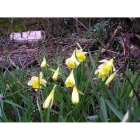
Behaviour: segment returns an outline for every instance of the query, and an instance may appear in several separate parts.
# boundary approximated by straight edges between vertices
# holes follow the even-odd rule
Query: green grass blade
[[[117,117],[121,120],[123,119],[123,115],[120,113],[122,112],[120,112],[107,100],[105,100],[110,109],[115,113]]]
[[[8,100],[4,100],[4,102],[5,102],[12,105],[17,107],[22,108],[21,106],[17,104],[12,101]]]
[[[101,97],[100,101],[101,107],[101,111],[100,109],[101,113],[101,118],[103,122],[108,122],[107,117],[107,111],[104,99]]]

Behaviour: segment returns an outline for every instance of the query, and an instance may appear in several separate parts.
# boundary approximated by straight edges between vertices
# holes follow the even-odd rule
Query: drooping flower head
[[[29,80],[27,85],[29,86],[33,86],[31,87],[34,88],[37,92],[37,89],[41,89],[42,88],[41,84],[42,85],[46,86],[46,82],[47,83],[45,79],[43,79],[43,75],[42,72],[40,72],[39,77],[35,76],[31,77],[31,80]]]
[[[115,69],[113,64],[114,60],[112,59],[108,61],[108,60],[105,59],[98,62],[105,62],[103,64],[99,65],[97,70],[95,72],[96,75],[98,72],[98,77],[104,79],[109,73],[112,69]]]
[[[114,78],[117,72],[116,70],[114,73],[110,75],[105,84],[106,85],[110,83]]]
[[[75,104],[79,103],[79,94],[77,89],[75,85],[73,88],[72,95],[72,99],[71,99],[73,104]]]
[[[66,64],[69,68],[74,69],[75,68],[80,64],[77,60],[75,56],[75,49],[71,57],[67,59],[66,60]]]
[[[43,104],[43,108],[47,109],[48,107],[49,109],[49,104],[51,109],[54,99],[54,96],[56,85],[55,85],[50,93]]]
[[[86,58],[85,54],[87,54],[87,52],[83,52],[83,50],[81,48],[80,50],[76,49],[76,57],[77,59],[80,63],[84,61]]]
[[[78,42],[77,44],[80,49],[78,49],[80,50],[76,49],[76,57],[77,59],[80,63],[84,61],[86,58],[85,54],[87,54],[87,52],[83,52],[83,50],[79,44]]]
[[[41,67],[44,68],[46,67],[46,63],[47,63],[45,58],[44,56],[42,63],[41,62]]]
[[[70,74],[67,78],[65,82],[66,87],[73,87],[75,84],[75,80],[73,70],[72,70]]]
[[[53,80],[57,80],[59,73],[59,66],[54,73],[52,78]]]

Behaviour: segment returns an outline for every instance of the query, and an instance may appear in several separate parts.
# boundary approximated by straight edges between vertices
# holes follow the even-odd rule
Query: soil
[[[90,38],[83,38],[80,34],[76,33],[67,33],[65,36],[61,37],[59,36],[55,37],[54,33],[49,32],[48,33],[49,29],[46,29],[43,20],[42,24],[47,32],[46,33],[46,37],[44,40],[36,42],[29,43],[25,42],[20,43],[9,41],[9,39],[6,40],[8,41],[4,41],[4,34],[0,39],[0,43],[2,44],[0,47],[0,68],[6,68],[18,66],[23,67],[27,67],[31,65],[38,65],[38,60],[44,56],[47,51],[49,61],[53,66],[52,60],[51,60],[55,55],[57,48],[58,47],[59,47],[58,54],[61,58],[70,56],[77,43],[78,42],[84,50],[84,51],[88,51],[89,50],[95,55],[96,55],[101,45],[98,41],[97,44],[93,44],[93,41],[94,37]],[[107,29],[107,35],[108,37],[105,42],[103,42],[105,45],[102,52],[100,59],[104,59],[104,58],[108,59],[112,58],[107,54],[110,53],[116,60],[120,67],[122,67],[126,66],[127,60],[130,59],[134,61],[138,67],[136,68],[140,70],[140,34],[139,36],[140,31],[139,27],[140,19],[138,18],[120,18],[116,19],[114,18],[106,19],[108,18],[102,20],[107,20],[111,23],[110,24]],[[85,28],[80,25],[76,27],[75,32],[77,31],[81,33],[82,32],[86,30]],[[118,48],[114,48],[111,46],[115,44],[115,42],[118,46]],[[95,22],[101,22],[98,18]],[[62,24],[62,28],[67,29]],[[67,27],[71,27],[75,25],[73,25]],[[70,23],[73,24],[74,22]],[[41,21],[41,19],[38,20]],[[43,50],[46,49],[46,51]],[[117,28],[120,27],[122,28]],[[118,55],[117,57],[115,56]]]

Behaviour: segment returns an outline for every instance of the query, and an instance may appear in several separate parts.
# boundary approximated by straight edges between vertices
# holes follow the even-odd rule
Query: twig
[[[75,18],[74,18],[77,22],[85,28],[96,40],[100,43],[103,48],[107,51],[105,47],[107,46],[105,45],[98,39],[94,36],[92,32],[90,32],[90,30],[78,20]],[[120,70],[126,78],[131,86],[140,104],[140,97],[139,97],[137,92],[132,84],[127,76],[124,72],[124,71],[120,69]],[[109,51],[108,53],[109,55],[114,61],[117,65],[119,67],[118,63],[116,61],[110,53]]]
[[[6,98],[13,95],[26,88],[27,88],[29,87],[24,87],[19,90],[13,93],[3,97],[0,97],[0,99],[4,100]]]
[[[95,39],[99,42],[101,46],[105,47],[105,45],[95,36],[94,35],[88,28],[84,25],[76,18],[74,18],[77,22],[85,28]]]

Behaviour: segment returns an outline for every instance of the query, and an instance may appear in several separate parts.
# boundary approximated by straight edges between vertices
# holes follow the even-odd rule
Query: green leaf
[[[22,108],[21,106],[17,104],[12,101],[8,100],[4,100],[4,102],[5,102],[12,105],[17,107]]]
[[[134,87],[135,87],[139,79],[139,73],[137,72],[131,79],[130,81]],[[130,84],[126,86],[127,88],[127,90],[125,94],[124,93],[124,98],[127,98],[130,93],[132,89],[132,86]]]
[[[101,117],[102,121],[107,122],[108,122],[107,117],[107,112],[105,102],[103,98],[101,97],[100,101],[101,107]]]
[[[93,69],[96,69],[96,66],[94,61],[91,55],[91,52],[89,50],[88,54],[89,52],[90,61],[92,65]]]
[[[133,122],[135,122],[139,121],[140,111],[140,107],[136,112],[134,117]]]
[[[111,103],[107,100],[105,100],[110,109],[114,112],[119,119],[122,120],[124,115],[121,114]]]

